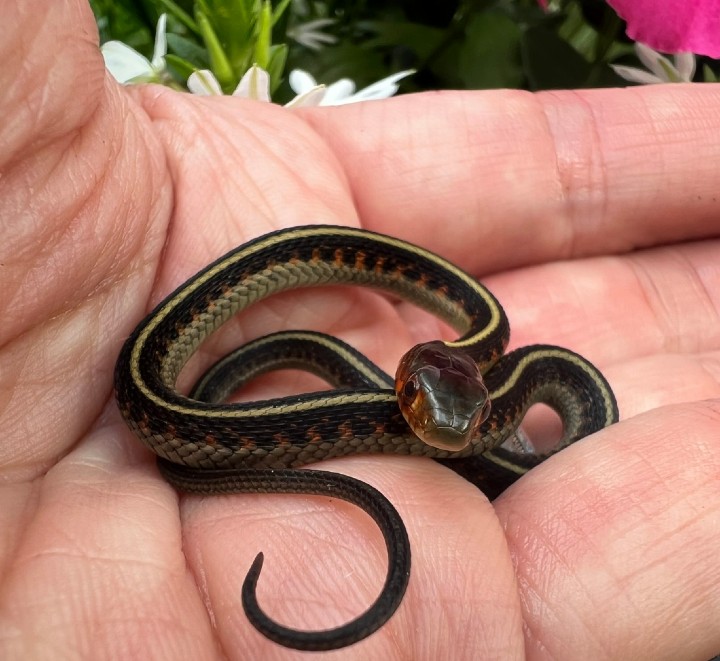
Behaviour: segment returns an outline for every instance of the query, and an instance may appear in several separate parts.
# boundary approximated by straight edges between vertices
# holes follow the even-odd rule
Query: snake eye
[[[403,387],[403,396],[409,400],[413,400],[417,392],[417,386],[414,379],[408,379]]]

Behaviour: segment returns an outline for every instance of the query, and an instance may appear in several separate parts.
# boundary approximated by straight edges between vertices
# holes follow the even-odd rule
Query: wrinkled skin
[[[720,440],[720,203],[718,199],[720,88],[708,85],[531,94],[513,91],[429,94],[340,108],[298,111],[230,98],[195,98],[157,87],[122,89],[104,71],[91,12],[83,2],[47,3],[42,22],[31,1],[4,3],[0,40],[0,207],[1,223],[0,462],[0,658],[288,659],[300,656],[266,641],[249,626],[240,607],[240,583],[257,551],[266,552],[258,596],[269,613],[290,626],[317,628],[345,622],[372,602],[385,576],[385,551],[374,524],[358,509],[329,499],[287,496],[180,497],[159,477],[152,458],[123,425],[112,398],[112,368],[122,340],[153,304],[205,264],[237,244],[268,230],[309,222],[359,225],[429,246],[483,279],[506,307],[513,329],[512,346],[549,341],[579,351],[602,367],[617,394],[623,421],[564,451],[521,480],[492,504],[475,488],[437,463],[409,458],[363,457],[328,462],[324,467],[373,483],[395,503],[407,525],[413,549],[413,571],[406,599],[390,623],[367,641],[322,658],[384,659],[706,659],[720,651]],[[392,373],[400,353],[418,341],[452,335],[433,318],[365,291],[332,289],[284,296],[259,306],[206,351],[190,373],[244,340],[281,328],[311,328],[338,334]],[[284,393],[304,383],[298,378],[264,379],[252,396]]]

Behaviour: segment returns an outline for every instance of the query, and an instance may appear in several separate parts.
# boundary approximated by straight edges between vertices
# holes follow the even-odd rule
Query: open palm
[[[379,488],[399,508],[413,548],[413,568],[406,600],[384,629],[351,649],[328,653],[328,658],[411,658],[706,659],[720,651],[720,569],[715,557],[720,536],[720,223],[716,205],[720,92],[711,85],[537,95],[513,92],[431,94],[333,109],[297,111],[232,98],[196,98],[160,87],[120,89],[104,72],[89,8],[80,1],[52,5],[42,29],[34,34],[27,2],[0,29],[4,92],[0,102],[0,261],[2,318],[0,351],[1,488],[0,657],[21,658],[291,658],[299,653],[270,644],[249,625],[240,606],[240,584],[258,550],[267,557],[257,594],[266,611],[282,624],[314,630],[345,623],[373,602],[385,575],[385,549],[370,518],[344,502],[297,496],[178,497],[122,422],[112,397],[112,373],[119,346],[141,317],[178,284],[225,251],[268,230],[308,223],[359,225],[413,241],[436,251],[481,278],[504,304],[513,327],[512,346],[548,341],[581,352],[603,369],[618,395],[623,422],[571,447],[529,474],[491,505],[479,490],[430,460],[366,456],[325,462],[322,467],[354,476]],[[282,328],[317,329],[340,336],[392,373],[396,359],[413,342],[449,334],[436,320],[414,309],[357,289],[327,289],[276,297],[241,316],[190,368],[189,378],[220,353],[251,338]],[[260,397],[298,386],[267,379],[255,392]]]

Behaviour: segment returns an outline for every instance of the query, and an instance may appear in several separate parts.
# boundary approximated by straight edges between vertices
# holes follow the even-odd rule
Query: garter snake
[[[386,498],[367,484],[339,474],[297,468],[323,459],[361,453],[388,453],[430,457],[466,465],[465,474],[494,470],[510,482],[546,457],[510,449],[502,444],[514,435],[528,407],[540,401],[554,407],[563,421],[563,436],[553,452],[618,420],[616,400],[606,380],[586,359],[566,349],[538,344],[504,354],[509,338],[508,318],[494,296],[474,278],[434,253],[397,239],[357,229],[331,226],[305,226],[274,232],[250,241],[219,258],[174,291],[141,322],[123,345],[115,369],[115,392],[120,412],[130,428],[157,456],[161,472],[177,489],[198,493],[278,492],[329,495],[357,504],[374,518],[384,535],[389,557],[386,583],[375,603],[361,616],[344,625],[323,631],[297,631],[274,622],[259,608],[254,592],[263,558],[259,553],[242,587],[242,602],[248,618],[264,635],[288,647],[311,650],[332,649],[355,643],[380,628],[400,605],[411,568],[409,544],[402,520]],[[203,342],[235,314],[271,295],[285,290],[323,285],[357,285],[386,291],[434,313],[462,334],[453,342],[434,342],[418,351],[430,354],[430,369],[416,365],[417,351],[402,361],[397,383],[363,356],[340,341],[321,334],[292,332],[261,338],[215,364],[188,395],[179,392],[176,385],[183,367]],[[303,367],[322,376],[338,389],[255,402],[223,403],[230,391],[259,372],[289,366]],[[463,413],[452,392],[434,396],[447,372],[455,378],[468,364],[480,374],[481,390],[487,389],[491,407],[474,391],[469,396],[473,411]],[[435,424],[424,442],[416,435],[428,421],[427,407],[462,427],[462,433],[444,429],[445,421]],[[460,374],[461,389],[474,377]]]

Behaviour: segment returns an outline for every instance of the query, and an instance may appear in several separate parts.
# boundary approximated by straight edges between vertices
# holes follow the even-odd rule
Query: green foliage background
[[[272,8],[283,12],[272,28],[272,44],[279,44],[287,58],[285,73],[297,67],[308,71],[320,82],[329,83],[346,76],[362,87],[401,69],[415,68],[418,73],[402,82],[402,90],[517,88],[532,90],[628,85],[612,71],[609,63],[639,66],[623,23],[603,0],[551,0],[547,12],[534,0],[485,0],[421,3],[410,0],[362,0],[358,2],[293,0],[284,12],[283,2],[275,1]],[[168,39],[171,69],[180,82],[188,76],[187,63],[198,69],[213,64],[202,38],[176,17],[179,10],[196,19],[199,10],[208,16],[227,54],[243,49],[242,40],[258,36],[233,28],[232,14],[262,7],[258,0],[91,0],[103,40],[121,40],[150,58],[157,19],[162,12],[169,12]],[[314,19],[332,18],[335,22],[324,31],[336,38],[337,42],[314,51],[287,37],[296,27]],[[283,103],[293,96],[279,71],[273,82],[279,86],[272,99]],[[707,80],[716,61],[699,59]],[[232,81],[221,81],[226,92],[244,72],[237,70]]]

